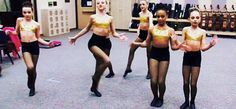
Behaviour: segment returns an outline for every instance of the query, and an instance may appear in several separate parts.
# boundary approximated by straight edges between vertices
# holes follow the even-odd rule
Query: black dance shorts
[[[165,48],[157,48],[152,46],[150,54],[150,58],[154,59],[158,61],[169,61],[170,60],[170,56],[169,47]]]
[[[141,40],[145,41],[143,40],[146,40],[148,34],[148,30],[140,30],[139,32],[139,36],[138,36]]]
[[[196,67],[200,67],[201,65],[201,51],[191,51],[193,52],[188,52],[184,53],[183,61],[183,65],[194,67],[195,66]]]
[[[88,47],[89,49],[93,46],[97,46],[98,47],[102,50],[105,51],[106,50],[110,50],[112,46],[110,39],[105,37],[106,36],[100,36],[95,34],[94,33],[88,43]]]
[[[38,41],[34,41],[32,42],[21,42],[22,46],[22,53],[27,52],[28,52],[33,55],[39,55],[40,51],[39,48]]]

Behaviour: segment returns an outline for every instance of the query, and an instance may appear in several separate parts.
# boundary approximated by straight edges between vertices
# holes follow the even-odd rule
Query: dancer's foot
[[[90,89],[92,93],[93,92],[95,95],[95,96],[99,97],[103,96],[102,95],[97,89],[93,88]]]
[[[191,102],[190,107],[190,109],[196,109],[194,102],[193,105]]]
[[[124,74],[123,77],[124,79],[127,75],[127,74],[132,72],[132,70],[130,69],[126,69]]]
[[[146,76],[146,79],[150,79],[151,77],[150,73],[148,72]]]
[[[150,104],[150,106],[154,107],[158,107],[156,106],[157,102],[157,98],[154,98]]]
[[[156,106],[159,107],[161,107],[163,104],[163,99],[158,99],[157,102]]]
[[[34,96],[35,94],[35,89],[30,89],[29,96]]]
[[[106,78],[110,78],[114,77],[115,74],[112,72],[113,73],[109,73],[109,74],[104,77]]]
[[[184,102],[180,107],[180,109],[187,109],[185,108],[189,107],[189,102]]]

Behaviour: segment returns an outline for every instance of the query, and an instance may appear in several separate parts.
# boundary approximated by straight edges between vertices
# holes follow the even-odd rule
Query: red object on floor
[[[21,44],[21,42],[19,38],[18,35],[9,35],[9,36],[11,40],[14,44],[16,48],[16,49],[19,53],[20,50]],[[4,26],[3,31],[15,31],[15,28],[13,27],[5,27]],[[17,57],[17,52],[16,54],[14,50],[13,52],[13,56],[16,57]]]

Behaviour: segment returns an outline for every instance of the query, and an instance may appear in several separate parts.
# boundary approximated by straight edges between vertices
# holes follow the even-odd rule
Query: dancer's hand
[[[211,39],[210,45],[213,46],[217,43],[218,43],[218,36],[216,35],[214,35],[212,41]]]
[[[50,42],[48,46],[51,48],[55,46],[56,45],[52,42]]]
[[[140,46],[141,44],[142,43],[138,42],[132,41],[134,42],[131,42],[130,46],[136,45],[134,46]]]
[[[123,33],[119,34],[119,39],[123,41],[128,41],[128,37],[124,34],[126,33]]]
[[[69,41],[70,44],[74,44],[75,46],[76,38],[74,37],[68,37]]]
[[[5,33],[7,35],[8,35],[12,32],[10,30],[6,30]]]
[[[188,52],[192,50],[192,48],[184,43],[181,43],[180,47],[180,51],[181,50],[185,52]]]

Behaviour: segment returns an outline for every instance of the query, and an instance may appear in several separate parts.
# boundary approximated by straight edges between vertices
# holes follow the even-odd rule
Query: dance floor
[[[27,80],[26,68],[22,59],[14,59],[15,64],[13,66],[8,59],[7,56],[3,58],[3,62],[1,65],[3,69],[0,79],[0,109],[154,109],[150,107],[150,103],[153,98],[150,88],[150,81],[145,79],[147,71],[146,56],[146,50],[142,48],[137,49],[132,66],[133,72],[128,74],[127,79],[123,79],[122,75],[124,73],[127,62],[129,47],[129,42],[123,42],[115,38],[111,38],[112,46],[110,57],[115,74],[114,78],[108,79],[103,76],[109,73],[107,69],[100,80],[99,91],[104,95],[99,98],[94,96],[90,91],[91,82],[91,77],[94,73],[95,67],[95,59],[88,49],[87,44],[92,32],[89,33],[77,40],[76,45],[70,45],[68,42],[68,36],[73,36],[79,31],[75,30],[70,33],[54,37],[46,37],[47,39],[63,41],[61,46],[49,49],[41,49],[37,68],[36,95],[32,97],[28,96],[29,89],[28,89],[26,84]],[[235,108],[236,98],[236,39],[232,38],[220,38],[218,44],[213,48],[208,51],[202,53],[202,64],[201,71],[198,82],[198,92],[196,98],[196,105],[197,109],[231,109]],[[178,109],[180,105],[184,102],[184,97],[182,87],[182,65],[183,51],[171,51],[170,64],[166,80],[166,92],[164,98],[164,105],[159,109]],[[135,33],[125,32],[131,41],[137,37]],[[211,38],[207,38],[208,42]]]

